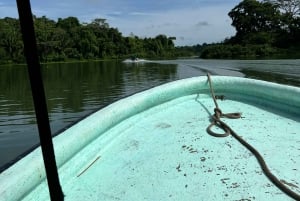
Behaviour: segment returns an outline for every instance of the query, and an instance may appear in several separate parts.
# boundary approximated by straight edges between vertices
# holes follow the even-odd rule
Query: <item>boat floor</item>
[[[190,95],[173,100],[157,106],[135,115],[112,128],[91,143],[59,169],[60,179],[65,196],[65,200],[156,200],[249,200],[290,200],[292,199],[283,193],[269,181],[262,171],[255,157],[247,149],[231,136],[223,138],[217,138],[209,135],[206,131],[214,105],[212,99],[207,95]],[[278,113],[261,106],[261,107],[232,100],[217,101],[223,112],[242,112],[242,119],[223,119],[226,123],[244,139],[258,150],[265,159],[271,171],[291,189],[300,194],[300,158],[299,137],[300,123],[299,118]],[[49,200],[46,182],[43,182],[27,196],[23,200]],[[220,129],[215,131],[222,133]]]

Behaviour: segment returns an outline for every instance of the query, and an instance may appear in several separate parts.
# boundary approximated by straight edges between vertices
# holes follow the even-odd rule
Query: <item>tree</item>
[[[69,18],[61,19],[63,18],[58,18],[57,25],[57,27],[61,27],[62,28],[68,32],[71,32],[72,29],[80,26],[80,24],[79,20],[75,17],[67,17]]]
[[[261,2],[254,0],[244,0],[232,9],[228,14],[232,19],[232,24],[236,29],[237,32],[235,36],[225,42],[229,44],[266,44],[272,45],[276,43],[278,37],[281,35],[283,24],[282,16],[277,6],[269,2]]]
[[[300,15],[300,0],[265,0],[263,1],[268,2],[276,6],[278,6],[281,11],[285,14],[292,16],[293,18]]]
[[[82,27],[78,32],[79,33],[78,42],[78,48],[79,52],[83,55],[84,58],[92,58],[99,54],[98,53],[97,39],[96,37],[90,28],[86,27]]]
[[[54,53],[54,49],[56,48],[56,42],[54,38],[56,31],[56,22],[47,18],[46,16],[39,17],[41,18],[34,17],[34,21],[36,36],[37,43],[39,56],[41,61],[45,61],[47,62],[49,55]]]
[[[142,39],[133,35],[130,37],[123,37],[117,28],[111,28],[105,19],[99,18],[94,19],[91,23],[80,23],[76,17],[59,18],[57,22],[46,17],[46,16],[39,17],[33,16],[37,42],[39,53],[40,61],[44,62],[57,61],[62,61],[68,59],[82,59],[111,58],[121,58],[126,56],[135,55],[141,57],[169,57],[174,55],[175,50],[173,41],[176,37],[171,37],[161,34],[153,38]],[[11,18],[0,19],[0,55],[1,63],[14,62],[19,62],[24,61],[22,43],[19,24],[19,20]]]
[[[7,17],[3,19],[2,18],[0,25],[0,45],[5,51],[8,58],[8,60],[17,61],[22,61],[24,60],[23,53],[23,45],[21,35],[19,21],[16,19]]]
[[[244,0],[231,10],[228,15],[232,18],[232,24],[236,29],[238,35],[244,35],[249,33],[265,31],[263,32],[273,32],[274,30],[278,30],[279,26],[279,20],[280,14],[276,6],[268,2],[261,2],[254,0]]]
[[[281,14],[280,23],[281,29],[279,35],[278,33],[277,42],[277,46],[287,48],[285,47],[294,46],[300,43],[300,0],[263,0],[272,4],[277,7]]]
[[[109,25],[106,21],[106,19],[101,18],[97,18],[93,20],[90,24],[90,26],[94,27],[95,28],[99,28],[108,29],[109,27]]]

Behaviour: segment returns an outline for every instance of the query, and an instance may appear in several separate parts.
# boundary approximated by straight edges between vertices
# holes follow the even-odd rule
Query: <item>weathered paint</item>
[[[254,156],[234,139],[230,136],[226,138],[214,138],[206,133],[206,128],[209,124],[209,118],[214,108],[213,102],[210,96],[206,77],[196,77],[169,83],[134,95],[116,102],[88,117],[54,138],[54,144],[61,183],[65,196],[65,200],[243,200],[289,200],[290,198],[277,189],[263,174]],[[216,76],[212,78],[215,93],[225,95],[225,101],[218,101],[219,105],[223,112],[243,112],[242,118],[237,120],[223,120],[228,124],[240,135],[261,152],[272,172],[286,183],[295,192],[300,193],[300,151],[299,147],[300,139],[300,88],[292,87],[255,80],[240,78]],[[5,171],[0,176],[0,200],[49,200],[40,148],[36,150]]]

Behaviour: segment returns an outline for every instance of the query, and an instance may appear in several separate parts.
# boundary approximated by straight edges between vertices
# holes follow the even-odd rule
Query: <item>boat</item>
[[[145,59],[141,59],[137,57],[134,56],[128,59],[126,59],[122,62],[125,63],[143,63],[147,61]]]
[[[177,200],[300,200],[300,169],[299,133],[300,127],[300,88],[251,79],[210,75],[179,80],[158,86],[117,101],[81,120],[52,139],[48,117],[45,96],[39,62],[30,3],[28,0],[17,0],[20,25],[36,114],[41,146],[32,151],[0,174],[0,201],[31,200],[50,200],[54,201],[69,200]]]
[[[92,114],[56,136],[53,141],[60,182],[65,200],[207,200],[298,200],[300,192],[300,97],[300,88],[247,78],[224,76],[212,76],[208,75],[179,80],[161,85],[119,100]],[[42,154],[39,147],[0,174],[0,201],[25,200],[50,200]],[[263,159],[266,166],[263,166],[251,148],[247,147],[239,138],[252,147]],[[266,168],[277,180],[278,184],[265,172]],[[280,189],[282,184],[286,189]]]

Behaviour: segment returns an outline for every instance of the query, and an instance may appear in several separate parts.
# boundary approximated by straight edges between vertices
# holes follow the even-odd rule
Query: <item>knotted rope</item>
[[[210,90],[213,100],[215,104],[214,115],[212,115],[211,123],[207,128],[207,132],[211,135],[217,137],[225,137],[229,135],[230,134],[238,141],[243,145],[255,156],[259,163],[264,173],[274,185],[275,185],[283,192],[292,198],[298,201],[300,201],[300,195],[291,190],[282,183],[277,177],[272,174],[263,158],[259,152],[257,150],[244,140],[231,129],[227,124],[223,122],[220,118],[224,117],[234,119],[239,118],[241,117],[241,113],[231,113],[223,114],[219,107],[217,103],[216,97],[213,90],[212,83],[210,76],[210,74],[207,74]],[[216,126],[224,130],[226,132],[223,134],[219,134],[212,131],[212,126]]]

